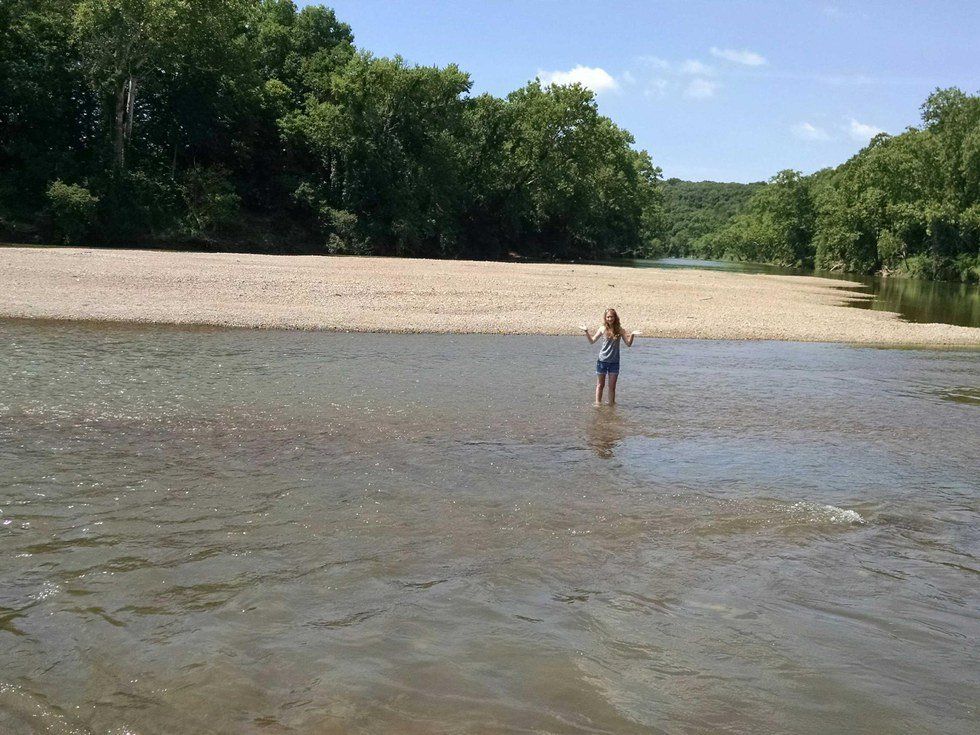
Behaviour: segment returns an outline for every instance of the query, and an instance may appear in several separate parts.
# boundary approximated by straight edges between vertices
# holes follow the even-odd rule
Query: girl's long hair
[[[605,316],[611,312],[614,317],[612,328],[613,337],[618,337],[622,335],[622,330],[618,314],[614,308],[608,308],[604,313],[603,321],[604,331],[608,331],[605,320]]]

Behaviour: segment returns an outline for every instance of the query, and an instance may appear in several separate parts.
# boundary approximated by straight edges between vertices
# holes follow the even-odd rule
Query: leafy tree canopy
[[[7,234],[112,243],[137,241],[251,245],[262,249],[480,258],[503,257],[512,251],[539,258],[604,258],[646,253],[665,226],[659,171],[646,153],[634,150],[632,137],[599,113],[592,93],[577,85],[544,87],[535,81],[503,98],[470,95],[470,77],[454,65],[443,68],[411,66],[399,58],[379,58],[356,48],[350,27],[324,6],[297,7],[291,0],[8,0],[0,6],[0,226]]]

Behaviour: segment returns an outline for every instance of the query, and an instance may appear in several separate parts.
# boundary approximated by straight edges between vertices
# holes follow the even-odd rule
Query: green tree
[[[217,59],[222,59],[232,37],[239,33],[253,4],[245,0],[210,0],[203,2],[188,0],[81,0],[74,6],[73,39],[79,51],[82,67],[93,91],[108,102],[105,106],[111,133],[113,165],[119,170],[125,169],[127,149],[133,138],[134,122],[139,113],[137,102],[141,95],[179,85],[188,70],[206,68]]]
[[[401,255],[420,254],[436,255],[451,247],[456,232],[455,201],[459,187],[457,141],[461,130],[464,106],[461,96],[470,89],[469,77],[453,65],[444,69],[407,66],[402,59],[378,59],[362,52],[354,56],[321,87],[330,93],[309,93],[302,109],[280,121],[285,139],[297,149],[309,151],[311,167],[297,191],[313,209],[327,233],[342,236],[330,227],[335,218],[334,209],[351,213],[357,220],[357,231],[376,253]]]
[[[4,0],[0,5],[0,217],[4,209],[14,218],[30,219],[46,207],[46,191],[54,178],[79,179],[91,174],[94,166],[88,146],[96,130],[97,99],[90,94],[73,58],[71,39],[72,25],[72,4],[59,0]]]
[[[808,180],[796,171],[786,170],[778,173],[764,186],[755,191],[743,212],[732,219],[730,223],[715,235],[706,236],[701,245],[715,255],[731,259],[771,263],[794,267],[813,265],[811,242],[815,225],[815,211]]]
[[[578,85],[545,87],[533,81],[498,105],[483,104],[481,144],[484,158],[475,159],[495,173],[489,186],[494,192],[492,199],[500,207],[514,246],[536,257],[597,259],[645,254],[653,238],[660,234],[664,226],[663,198],[659,188],[660,170],[652,164],[648,154],[632,150],[633,137],[598,113],[593,93]],[[488,118],[487,110],[495,111],[496,119]]]
[[[75,244],[85,237],[93,224],[98,202],[98,198],[91,195],[88,189],[74,184],[66,184],[59,179],[52,183],[47,192],[51,221],[55,235],[65,244]]]
[[[654,254],[660,256],[678,256],[691,255],[710,258],[724,257],[725,249],[715,252],[710,241],[706,236],[719,230],[727,225],[735,215],[744,212],[751,197],[763,184],[722,183],[706,181],[690,182],[674,178],[664,181],[665,209],[668,219],[665,232],[659,248]]]

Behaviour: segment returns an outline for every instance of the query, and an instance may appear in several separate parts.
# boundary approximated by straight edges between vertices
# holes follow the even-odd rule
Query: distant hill
[[[761,182],[748,184],[705,181],[695,182],[672,178],[664,181],[665,207],[668,218],[668,226],[658,254],[666,256],[680,256],[695,253],[693,244],[702,236],[718,230],[729,222],[732,217],[743,209],[753,194],[765,184]]]

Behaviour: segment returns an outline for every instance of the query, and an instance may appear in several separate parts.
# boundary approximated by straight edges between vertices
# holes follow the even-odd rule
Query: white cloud
[[[578,65],[567,71],[549,71],[539,70],[537,75],[543,85],[567,85],[577,83],[597,93],[612,90],[617,90],[619,86],[615,79],[602,68]]]
[[[746,49],[741,50],[733,49],[722,49],[715,47],[711,47],[710,52],[713,56],[727,60],[736,63],[748,66],[760,66],[768,63],[766,59],[761,55]]]
[[[711,67],[697,60],[686,60],[680,65],[679,69],[682,73],[696,75],[709,75],[714,73],[714,69]]]
[[[714,82],[700,78],[694,78],[684,91],[684,96],[689,98],[698,99],[704,99],[713,97],[718,85]]]
[[[802,122],[792,127],[792,132],[794,136],[802,140],[811,141],[825,141],[831,138],[825,130],[808,122]]]
[[[648,98],[661,98],[673,93],[682,93],[684,97],[695,99],[706,99],[714,96],[720,86],[718,82],[707,78],[716,73],[716,68],[697,59],[671,60],[651,55],[636,57],[636,62],[652,76],[642,82],[643,95]],[[642,79],[644,74],[638,70],[637,75]]]
[[[656,78],[649,81],[643,92],[645,97],[652,98],[656,98],[663,97],[671,86],[671,82],[669,80],[661,78]]]
[[[862,123],[851,117],[848,127],[846,125],[846,130],[854,140],[861,142],[867,142],[876,135],[885,131],[873,125]]]
[[[658,69],[668,69],[672,66],[670,62],[662,58],[646,55],[637,58],[637,61],[647,66]]]
[[[676,62],[653,56],[642,56],[637,58],[637,61],[647,67],[673,74],[704,75],[710,75],[714,73],[714,69],[710,66],[698,60],[690,59],[680,62]]]

